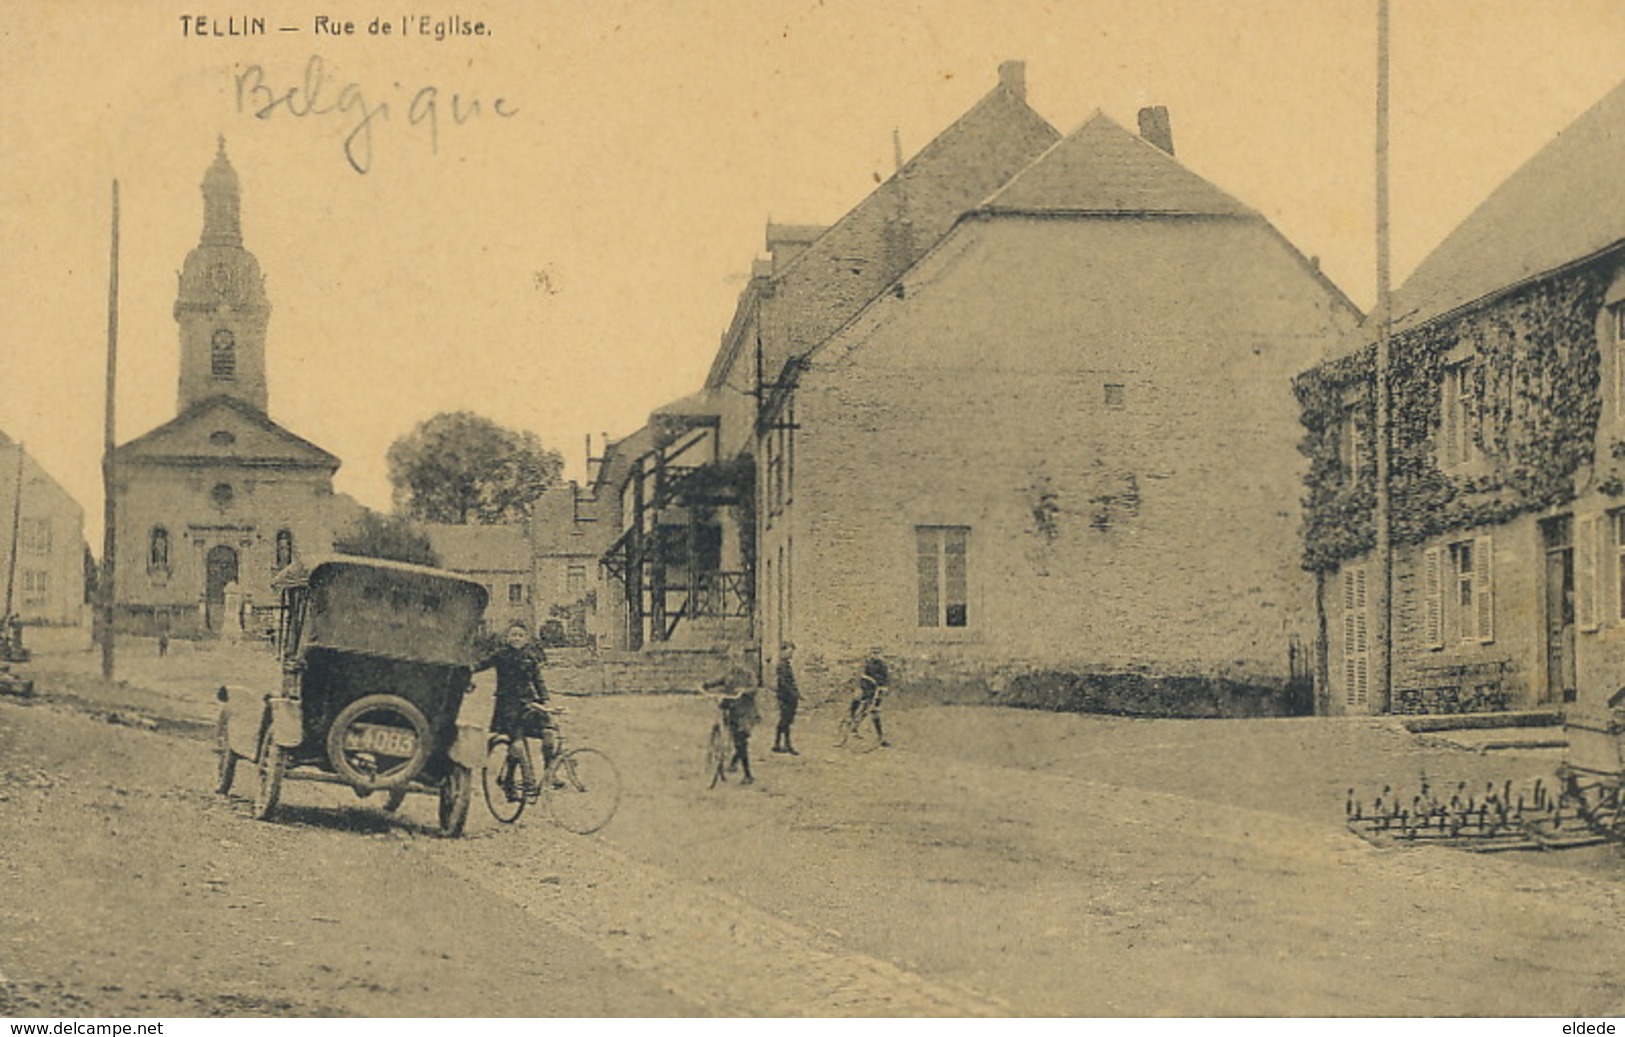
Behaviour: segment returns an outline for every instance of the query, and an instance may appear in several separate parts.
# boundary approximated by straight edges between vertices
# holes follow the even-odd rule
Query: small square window
[[[1106,383],[1103,387],[1103,397],[1105,406],[1114,409],[1120,409],[1126,406],[1126,388],[1124,384]]]

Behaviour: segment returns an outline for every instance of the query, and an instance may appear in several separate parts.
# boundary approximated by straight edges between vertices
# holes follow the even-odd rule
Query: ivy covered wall
[[[1606,271],[1595,265],[1531,284],[1476,308],[1395,334],[1391,346],[1391,529],[1395,544],[1415,544],[1446,531],[1487,526],[1571,500],[1576,494],[1575,475],[1592,462],[1601,402],[1596,320],[1607,284]],[[1351,476],[1339,451],[1345,413],[1349,408],[1366,444],[1375,442],[1375,347],[1370,345],[1301,374],[1294,382],[1306,435],[1299,448],[1310,460],[1305,501],[1304,568],[1323,572],[1374,547],[1375,450],[1361,450],[1358,471]],[[1478,460],[1447,472],[1437,462],[1445,368],[1469,359],[1471,376],[1464,399]]]

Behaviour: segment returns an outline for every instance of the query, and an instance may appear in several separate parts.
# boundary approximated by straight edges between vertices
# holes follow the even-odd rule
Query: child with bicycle
[[[733,669],[721,678],[703,684],[703,691],[719,695],[720,722],[731,740],[733,754],[728,764],[728,770],[742,769],[741,785],[754,784],[749,757],[749,736],[762,717],[756,704],[755,681],[741,669]]]
[[[524,749],[524,739],[529,737],[541,740],[544,770],[551,764],[557,748],[557,726],[546,706],[548,694],[540,672],[540,649],[532,645],[528,627],[517,619],[507,627],[504,646],[474,667],[474,673],[494,668],[496,675],[495,700],[490,732],[510,736],[509,753],[522,770],[525,797],[534,799],[539,792],[539,786],[530,756]]]
[[[861,724],[865,715],[872,721],[878,743],[882,748],[891,746],[884,736],[881,715],[881,708],[884,697],[889,688],[889,672],[886,664],[881,657],[881,648],[873,647],[860,672],[858,686],[849,706],[849,720],[855,727]]]

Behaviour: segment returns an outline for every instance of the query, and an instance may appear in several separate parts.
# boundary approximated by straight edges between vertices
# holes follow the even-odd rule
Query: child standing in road
[[[776,692],[779,710],[775,741],[772,751],[799,755],[791,740],[791,729],[799,704],[799,693],[792,666],[793,644],[786,642],[781,645],[776,671]]]

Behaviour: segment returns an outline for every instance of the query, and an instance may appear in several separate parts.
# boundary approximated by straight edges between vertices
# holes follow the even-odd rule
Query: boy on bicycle
[[[889,747],[890,743],[884,737],[881,715],[881,707],[884,696],[889,687],[889,674],[887,666],[880,656],[881,649],[875,646],[863,665],[859,678],[859,686],[849,706],[849,717],[855,722],[859,721],[860,711],[866,711],[872,721],[880,747]]]
[[[530,757],[524,750],[524,737],[535,737],[541,740],[544,766],[550,765],[556,751],[556,725],[548,711],[542,708],[548,702],[548,694],[540,672],[540,649],[531,645],[528,627],[517,619],[506,629],[504,646],[491,656],[474,667],[474,673],[495,668],[497,678],[491,733],[510,736],[509,755],[517,761],[523,775],[525,797],[534,797],[540,790]]]

